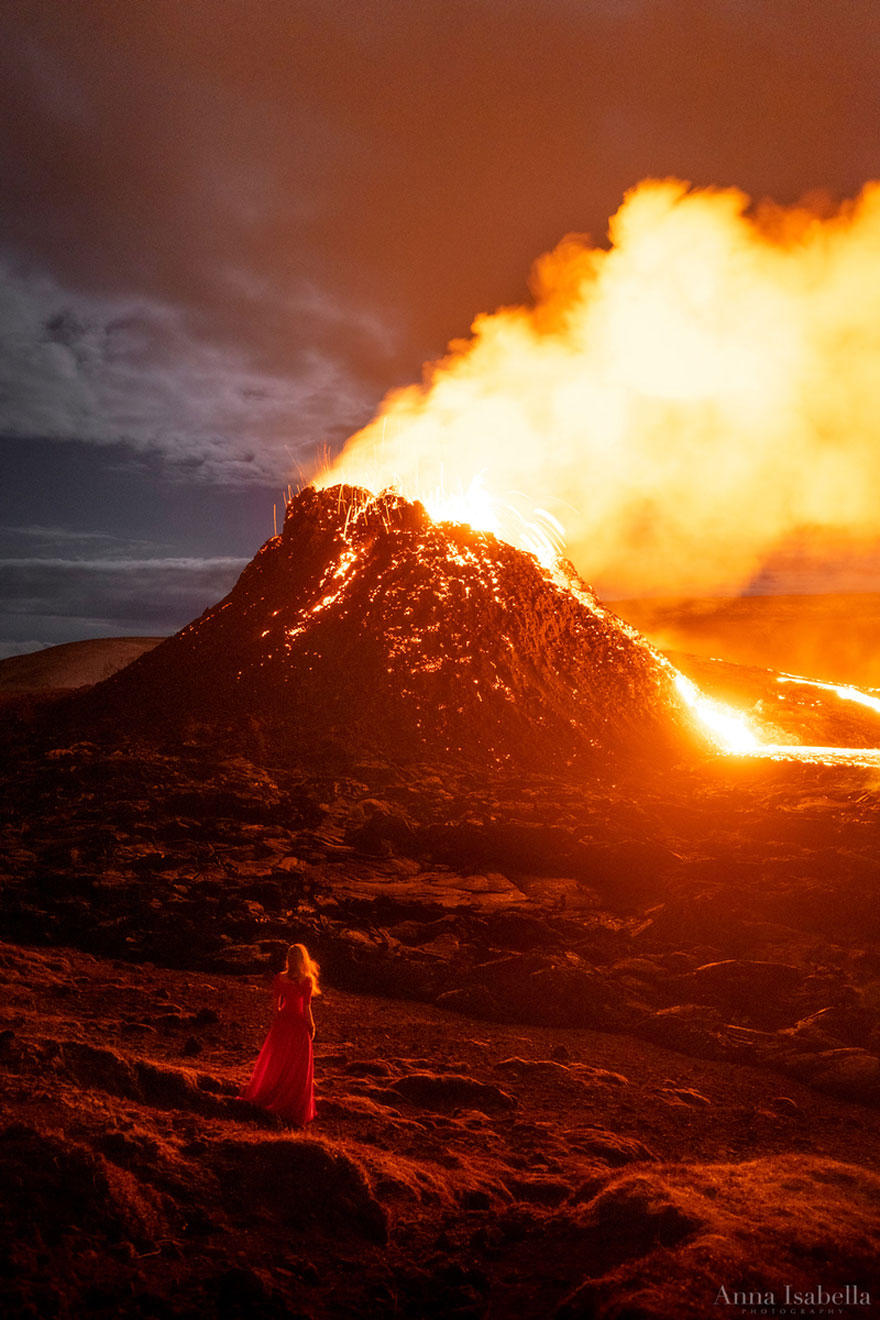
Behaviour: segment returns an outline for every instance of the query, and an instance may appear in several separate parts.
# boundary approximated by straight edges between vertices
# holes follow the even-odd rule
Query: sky
[[[273,504],[372,417],[386,392],[414,380],[479,313],[527,299],[531,263],[571,231],[602,240],[625,191],[647,176],[726,186],[787,205],[818,189],[843,199],[880,174],[880,6],[866,0],[226,0],[3,0],[0,26],[0,656],[93,636],[167,635],[222,597],[273,528]],[[769,566],[760,589],[788,589],[793,579]]]

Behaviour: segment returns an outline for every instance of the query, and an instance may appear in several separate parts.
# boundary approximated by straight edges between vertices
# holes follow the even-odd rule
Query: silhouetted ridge
[[[330,743],[362,752],[421,758],[427,753],[558,767],[597,749],[669,749],[678,739],[679,704],[665,672],[625,625],[603,611],[569,564],[550,575],[534,557],[462,525],[433,523],[420,504],[343,486],[322,491],[306,488],[289,503],[282,533],[265,543],[227,597],[175,636],[94,691],[104,709],[166,727],[192,720],[244,726],[304,752]]]

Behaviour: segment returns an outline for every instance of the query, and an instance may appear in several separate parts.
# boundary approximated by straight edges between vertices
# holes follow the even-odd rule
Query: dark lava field
[[[4,778],[3,983],[3,1313],[12,1315],[435,1316],[711,1316],[720,1286],[767,1290],[876,1281],[880,1139],[880,925],[874,797],[864,771],[718,761],[645,780],[604,766],[589,783],[507,775],[490,782],[454,768],[366,763],[338,775],[263,765],[199,745],[172,750],[77,743],[34,754],[21,742]],[[291,940],[305,941],[322,965],[324,995],[316,1001],[317,1122],[300,1132],[237,1100],[271,1017],[269,983]]]
[[[664,734],[665,681],[606,615],[582,616],[583,597],[556,616],[552,588],[502,552],[490,605],[472,592],[494,550],[412,522],[361,530],[361,563],[380,576],[356,582],[357,619],[347,616],[336,554],[348,554],[324,505],[322,528],[291,527],[224,603],[106,683],[72,696],[17,697],[3,707],[0,1053],[0,1312],[5,1317],[299,1317],[686,1320],[743,1313],[733,1297],[758,1293],[771,1314],[871,1314],[880,1291],[880,779],[875,768],[726,757],[682,735],[682,712],[671,705]],[[416,571],[388,551],[426,535],[438,564],[450,544],[448,593],[485,621],[506,582],[531,582],[531,615],[501,599],[509,635],[585,642],[603,668],[583,696],[585,664],[470,647],[479,683],[462,686],[463,642],[436,650],[403,704],[408,739],[382,737],[380,714],[394,711],[394,685],[408,669],[395,597],[382,574]],[[302,1131],[239,1099],[271,1019],[270,983],[290,942],[305,942],[322,967],[315,1050],[317,1120]],[[334,736],[319,738],[320,705],[283,728],[284,697],[300,679],[320,704],[322,672],[337,682],[363,646],[394,681],[363,695],[364,718],[344,737],[353,697],[333,696]],[[252,586],[284,580],[265,557],[291,555],[300,592],[279,606]],[[263,691],[254,648],[275,608],[283,612]],[[760,703],[761,672],[726,668],[714,680]],[[802,692],[794,723],[833,734],[833,718]],[[575,701],[588,702],[557,764],[549,752]],[[432,700],[457,692],[466,718],[430,721]],[[467,717],[482,703],[484,711],[468,756]],[[204,684],[188,716],[182,694]],[[519,693],[510,724],[504,687]],[[423,596],[422,628],[436,623]]]

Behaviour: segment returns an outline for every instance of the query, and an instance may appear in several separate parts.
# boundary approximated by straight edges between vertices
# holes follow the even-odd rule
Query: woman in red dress
[[[272,986],[276,1015],[259,1055],[249,1083],[238,1097],[256,1104],[302,1127],[315,1117],[313,1074],[313,1042],[315,1026],[311,1008],[311,996],[321,994],[318,982],[319,966],[311,958],[304,944],[289,946],[285,971],[276,976]]]

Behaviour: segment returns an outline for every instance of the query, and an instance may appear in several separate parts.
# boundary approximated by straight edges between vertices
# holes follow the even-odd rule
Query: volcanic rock
[[[791,1021],[791,1015],[794,1011],[793,994],[803,983],[805,976],[801,970],[789,964],[751,960],[730,959],[706,964],[670,982],[671,991],[681,997],[681,1002],[714,1005],[726,1013],[737,1012],[749,1018],[752,1023],[765,1027],[780,1027]]]
[[[684,1320],[700,1320],[714,1311],[720,1280],[737,1280],[739,1287],[783,1299],[786,1289],[817,1297],[816,1260],[832,1279],[872,1279],[877,1241],[875,1207],[880,1182],[875,1174],[828,1160],[791,1155],[731,1165],[717,1164],[628,1172],[601,1191],[582,1213],[578,1258],[589,1262],[594,1274],[560,1304],[555,1320],[608,1320],[623,1316],[662,1320],[673,1313]],[[818,1312],[819,1304],[802,1308]]]
[[[511,1109],[516,1106],[516,1099],[496,1085],[482,1083],[471,1078],[454,1074],[441,1075],[426,1073],[414,1073],[396,1081],[393,1090],[414,1104],[428,1108],[441,1110],[466,1104],[471,1108],[490,1111]]]
[[[655,1012],[637,1024],[638,1034],[657,1044],[702,1058],[721,1058],[724,1052],[718,1034],[722,1026],[722,1020],[718,1010],[711,1006],[686,1003]]]
[[[682,749],[688,726],[667,669],[632,629],[603,609],[569,564],[545,570],[534,557],[464,525],[431,522],[420,504],[344,486],[322,491],[306,488],[289,503],[282,534],[267,541],[226,598],[177,634],[81,699],[85,713],[171,734],[209,727],[216,733],[234,728],[259,750],[270,745],[334,762],[372,754],[424,760],[427,753],[448,758],[563,768],[602,749],[660,754]],[[361,846],[398,843],[401,823],[388,817],[366,830]]]

